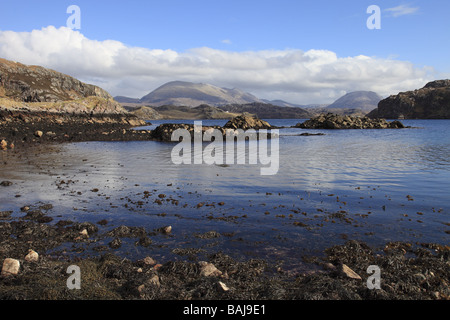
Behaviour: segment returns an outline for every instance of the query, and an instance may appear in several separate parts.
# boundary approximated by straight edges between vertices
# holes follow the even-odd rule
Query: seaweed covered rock
[[[271,125],[267,122],[254,117],[252,117],[243,115],[241,116],[235,117],[225,124],[224,128],[229,129],[241,129],[245,130],[252,129],[258,130],[263,129],[270,129]]]
[[[389,122],[384,119],[371,119],[367,117],[362,117],[342,116],[330,113],[326,114],[322,114],[316,117],[306,121],[304,123],[300,123],[295,126],[296,128],[309,129],[395,129],[406,128],[401,122],[397,121]]]

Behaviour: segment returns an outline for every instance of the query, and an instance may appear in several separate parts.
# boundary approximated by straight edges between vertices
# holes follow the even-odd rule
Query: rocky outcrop
[[[259,138],[258,130],[263,129],[269,129],[272,127],[266,122],[253,117],[243,116],[238,116],[229,121],[224,127],[216,126],[200,126],[202,137],[205,132],[209,130],[218,130],[224,139],[229,135],[237,137],[239,133],[238,129],[246,130],[253,129],[255,130],[257,134],[254,138]],[[190,134],[192,140],[194,140],[194,136],[196,128],[193,124],[174,124],[169,123],[160,125],[152,131],[152,138],[156,140],[168,142],[172,141],[172,134],[178,129],[187,130]],[[271,136],[270,132],[264,137],[270,138]]]
[[[402,123],[398,121],[388,122],[384,119],[371,119],[367,117],[361,117],[341,116],[329,113],[330,114],[323,114],[299,124],[295,126],[296,128],[309,129],[389,129],[406,128]]]
[[[127,111],[104,90],[96,86],[84,83],[74,78],[56,71],[37,66],[30,66],[0,58],[0,109],[18,111],[59,113],[82,114],[127,114]]]
[[[48,69],[38,66],[30,66],[0,58],[0,88],[1,86],[0,96],[7,97],[16,101],[29,102],[51,102],[75,100],[91,96],[94,96],[106,99],[112,99],[112,97],[104,90],[96,86],[84,83],[70,76]]]
[[[412,91],[399,93],[398,95],[393,95],[383,100],[378,104],[378,108],[369,113],[367,116],[371,118],[404,119],[450,119],[450,80],[438,80],[429,83],[421,89]]]
[[[251,117],[243,115],[234,118],[227,122],[224,126],[224,128],[231,129],[241,129],[245,130],[252,129],[258,130],[263,129],[270,129],[271,125],[267,122],[254,117]]]

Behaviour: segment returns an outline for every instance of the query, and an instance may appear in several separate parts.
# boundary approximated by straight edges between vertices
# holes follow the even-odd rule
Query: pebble
[[[163,227],[162,230],[163,233],[167,234],[171,233],[172,229],[172,226],[165,226],[167,227]]]
[[[29,262],[37,262],[39,258],[39,254],[33,250],[31,248],[28,253],[25,257],[25,260]]]
[[[82,229],[84,230],[80,231],[79,235],[80,233],[80,235],[85,237],[89,237],[87,229]]]
[[[219,290],[226,292],[230,290],[230,288],[224,283],[220,281],[218,283]]]
[[[7,144],[8,145],[6,140],[1,140],[0,143],[0,148],[1,150],[5,150],[7,148]]]
[[[215,267],[212,263],[210,263],[203,261],[198,262],[198,263],[200,267],[200,274],[203,276],[207,277],[214,276],[218,276],[222,275],[222,272]]]
[[[20,263],[18,260],[10,258],[6,258],[3,263],[2,272],[1,270],[1,275],[8,276],[13,275],[17,275],[19,272],[20,267]]]
[[[156,261],[152,258],[148,256],[144,258],[143,261],[146,265],[150,265],[151,266],[156,264]]]
[[[39,130],[35,132],[35,136],[40,138],[41,137],[43,136],[43,132]]]
[[[343,264],[341,268],[341,271],[349,278],[353,279],[362,280],[362,278],[355,272],[350,268],[347,265]]]

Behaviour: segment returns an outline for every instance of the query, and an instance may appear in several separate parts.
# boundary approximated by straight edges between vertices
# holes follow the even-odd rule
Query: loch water
[[[22,217],[21,206],[51,203],[54,208],[45,213],[54,218],[53,223],[64,220],[97,222],[106,218],[108,225],[98,227],[101,233],[122,225],[143,227],[149,232],[168,225],[173,227],[170,235],[154,233],[151,246],[140,246],[135,239],[126,239],[117,252],[129,258],[151,256],[162,262],[172,259],[193,259],[193,254],[199,257],[212,252],[222,251],[238,259],[263,258],[283,263],[286,268],[298,268],[302,263],[302,255],[322,254],[325,248],[353,239],[363,241],[378,248],[391,241],[407,241],[413,243],[450,244],[450,120],[405,120],[401,122],[412,128],[377,130],[305,130],[291,127],[303,119],[267,119],[270,124],[284,128],[279,129],[279,169],[275,175],[261,176],[261,164],[174,164],[171,156],[175,143],[150,141],[136,142],[85,142],[31,147],[15,154],[2,153],[0,179],[13,182],[12,186],[0,190],[0,211],[12,210],[15,217]],[[107,245],[112,239],[105,237],[101,242],[87,245],[83,254],[95,254],[94,246]],[[203,120],[202,125],[224,125],[226,120]],[[192,121],[154,121],[146,128],[151,129],[164,122],[194,123]],[[72,255],[70,246],[53,250]],[[305,132],[325,135],[299,136]]]

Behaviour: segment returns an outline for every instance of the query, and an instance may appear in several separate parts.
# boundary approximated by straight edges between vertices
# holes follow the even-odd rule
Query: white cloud
[[[228,39],[225,39],[221,41],[223,44],[231,45],[232,43],[232,41]]]
[[[419,7],[413,7],[403,4],[405,5],[400,5],[396,7],[386,9],[384,10],[392,13],[390,14],[394,17],[398,17],[400,16],[413,14],[419,11]]]
[[[261,98],[282,99],[295,103],[328,103],[341,96],[343,92],[359,90],[371,90],[385,96],[421,87],[430,80],[433,70],[429,68],[417,68],[409,62],[364,56],[338,57],[334,52],[326,50],[273,50],[238,52],[225,51],[209,48],[194,48],[185,52],[133,47],[129,47],[118,41],[97,41],[86,38],[83,34],[65,27],[57,28],[51,26],[29,32],[0,31],[0,57],[24,63],[44,66],[73,76],[81,80],[101,86],[113,95],[123,95],[133,97],[141,97],[168,81],[179,80],[209,83],[224,87],[236,87],[254,94]]]

